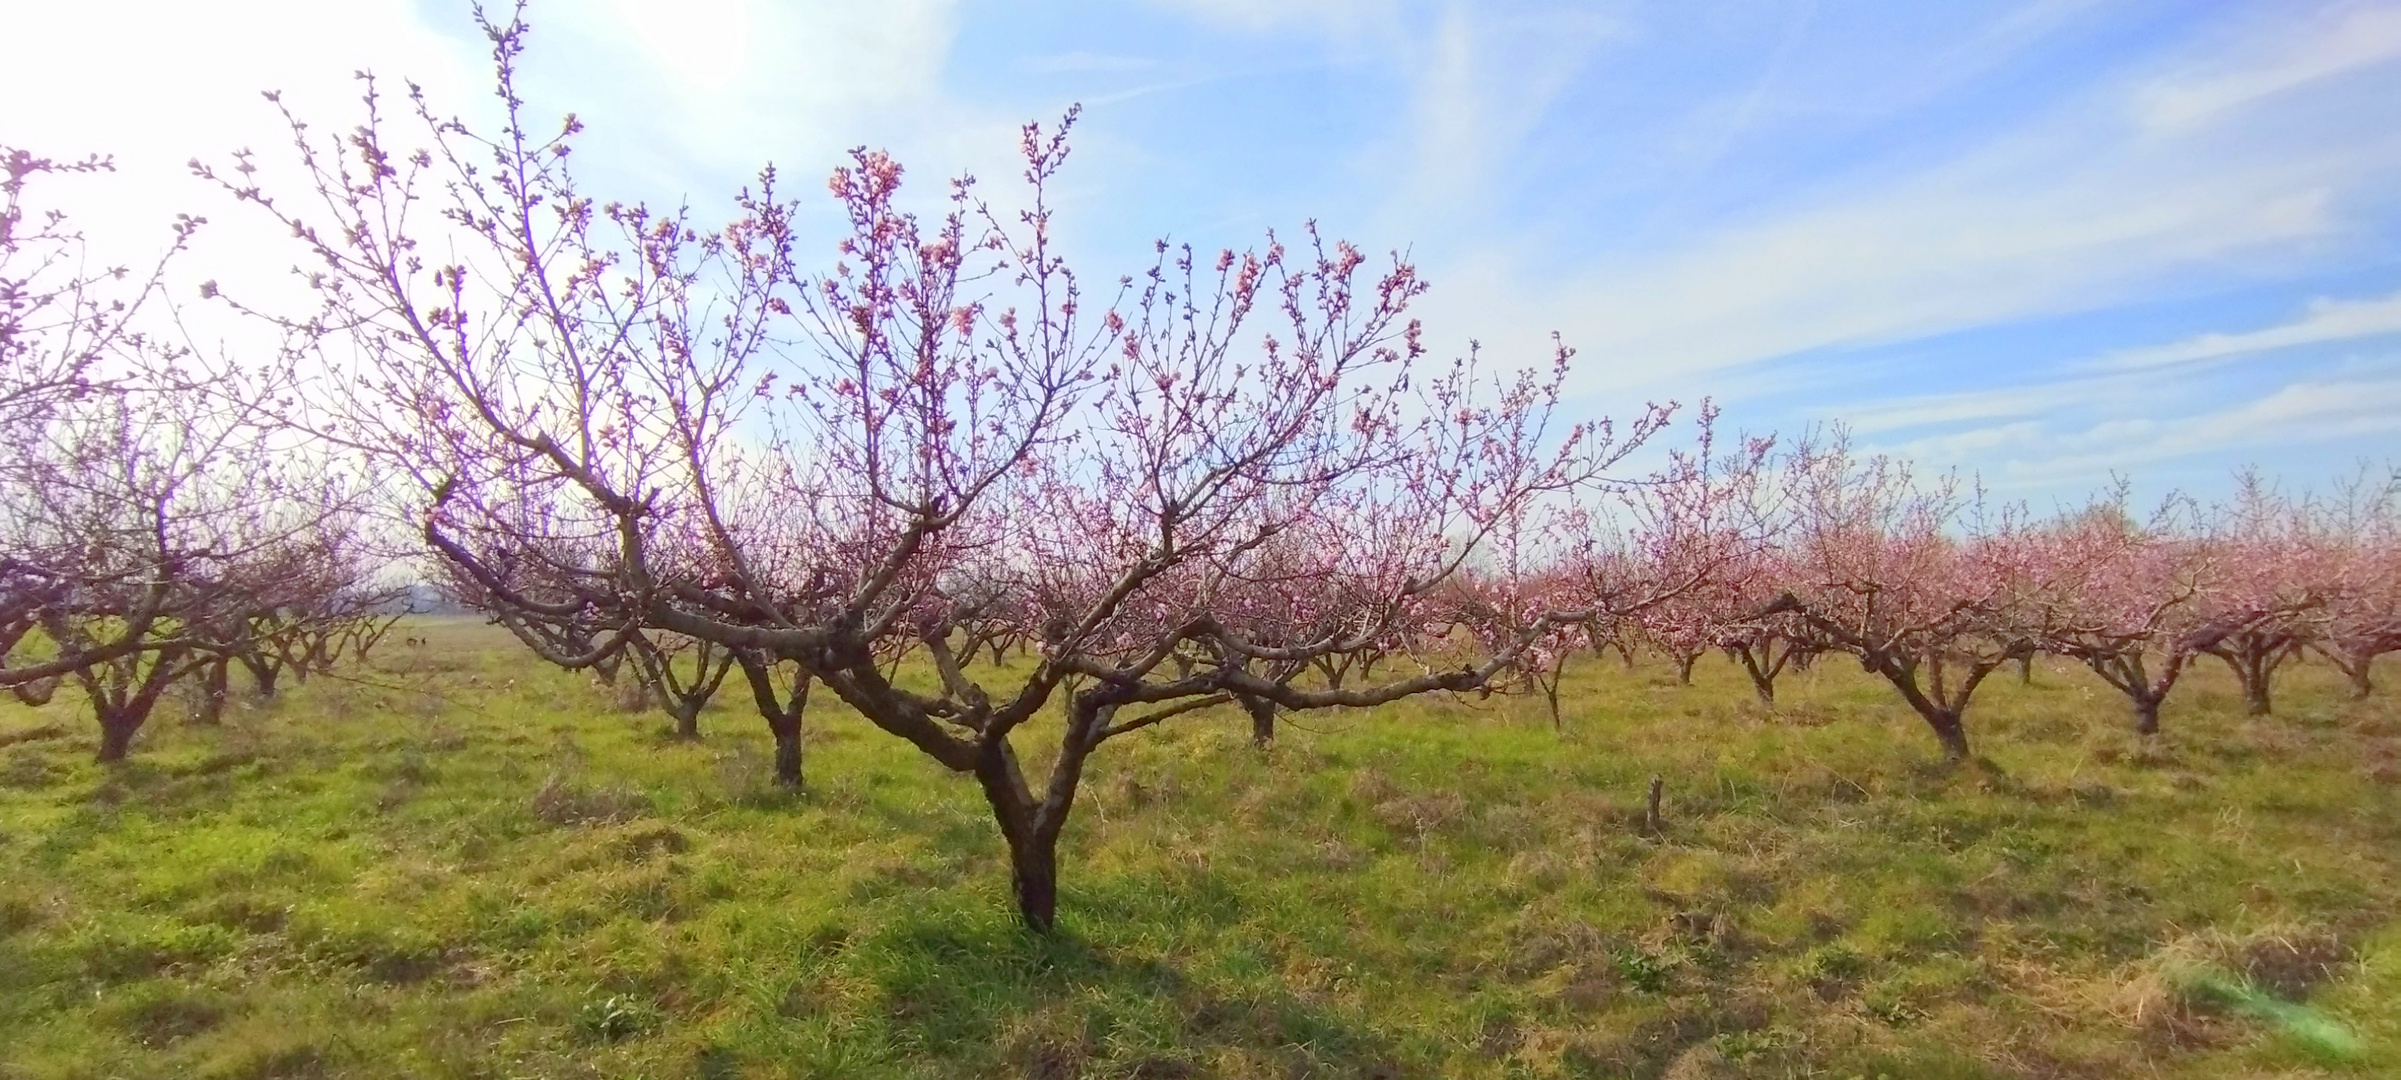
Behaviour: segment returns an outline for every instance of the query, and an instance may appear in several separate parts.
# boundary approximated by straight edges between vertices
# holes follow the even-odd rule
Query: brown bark
[[[797,676],[794,689],[788,701],[779,693],[772,678],[773,662],[755,653],[738,650],[734,654],[735,662],[740,666],[753,693],[754,703],[768,727],[775,743],[775,769],[777,785],[798,791],[803,785],[802,725],[812,678],[804,671]]]
[[[1254,746],[1263,749],[1272,746],[1276,735],[1276,718],[1277,708],[1274,703],[1261,698],[1245,696],[1239,699],[1249,716],[1251,723],[1251,737]]]

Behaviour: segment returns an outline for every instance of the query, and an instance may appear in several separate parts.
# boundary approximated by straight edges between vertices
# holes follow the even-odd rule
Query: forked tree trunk
[[[1746,643],[1726,649],[1728,655],[1739,663],[1752,683],[1756,694],[1762,704],[1772,708],[1775,703],[1775,681],[1788,660],[1774,658],[1775,643],[1771,640],[1763,643]]]
[[[1009,848],[1013,892],[1024,924],[1035,933],[1048,934],[1054,929],[1057,897],[1057,844],[1079,788],[1083,766],[1115,714],[1116,705],[1104,694],[1086,690],[1076,695],[1068,711],[1067,725],[1041,797],[1037,799],[1026,784],[1005,731],[984,737],[973,770]]]
[[[2320,649],[2321,653],[2345,675],[2352,700],[2365,700],[2373,694],[2371,674],[2377,653],[2364,648],[2348,648],[2330,645]]]
[[[1565,667],[1569,656],[1569,650],[1562,649],[1554,656],[1547,672],[1534,676],[1544,692],[1555,734],[1564,732],[1564,726],[1561,699],[1561,691]]]
[[[1698,654],[1683,654],[1675,657],[1679,684],[1689,686],[1692,682],[1692,673],[1699,657]]]
[[[240,660],[254,682],[254,695],[263,700],[272,700],[277,696],[280,666],[270,662],[245,656]]]
[[[975,773],[1007,846],[1010,860],[1012,893],[1025,926],[1037,933],[1048,934],[1055,926],[1057,891],[1057,829],[1044,830],[1038,809],[1024,791],[1014,758],[1005,741],[988,745]]]
[[[2266,716],[2272,713],[2270,683],[2275,665],[2271,658],[2271,651],[2253,648],[2248,648],[2217,653],[2234,672],[2242,691],[2246,714],[2254,716]]]
[[[2160,713],[2163,703],[2184,670],[2189,654],[2174,650],[2166,655],[2157,674],[2153,675],[2141,652],[2097,650],[2080,654],[2079,658],[2106,683],[2126,697],[2134,714],[2136,732],[2144,736],[2156,735],[2160,729]]]
[[[1927,723],[1941,745],[1946,761],[1959,762],[1970,758],[1971,748],[1963,716],[1977,686],[2001,662],[1995,661],[1973,665],[1958,674],[1957,684],[1946,683],[1940,668],[1925,669],[1916,662],[1890,656],[1862,658],[1864,668],[1885,678]],[[1930,683],[1920,683],[1921,671],[1930,676]]]
[[[2033,672],[2032,656],[2022,656],[2017,661],[2020,675],[2021,685],[2031,685]]]
[[[113,673],[87,670],[77,674],[91,702],[103,733],[95,758],[102,763],[121,762],[165,690],[190,671],[180,651],[164,651],[150,661],[150,667],[137,678],[126,677],[122,670]],[[117,660],[121,664],[139,664],[139,656]]]
[[[803,758],[802,727],[811,681],[810,676],[804,672],[799,675],[789,702],[782,699],[772,679],[772,662],[751,653],[737,652],[735,657],[753,692],[755,704],[774,738],[776,783],[781,787],[796,790],[803,786]]]

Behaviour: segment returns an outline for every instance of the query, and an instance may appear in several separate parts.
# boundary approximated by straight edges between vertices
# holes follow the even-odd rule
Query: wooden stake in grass
[[[1650,780],[1649,784],[1644,823],[1645,833],[1654,836],[1660,835],[1663,830],[1663,819],[1661,809],[1664,783],[1661,777],[1654,775]]]

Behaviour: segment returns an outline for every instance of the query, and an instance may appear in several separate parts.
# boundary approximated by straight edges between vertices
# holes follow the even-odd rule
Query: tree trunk
[[[1956,762],[1966,760],[1970,754],[1970,745],[1961,715],[1955,711],[1937,709],[1924,717],[1934,732],[1943,749],[1946,760]]]
[[[798,722],[783,723],[770,718],[770,726],[775,742],[775,766],[776,784],[787,789],[798,790],[803,786],[803,751]]]
[[[2267,680],[2263,677],[2246,680],[2243,688],[2246,714],[2254,716],[2267,716],[2272,714],[2272,705]]]
[[[1056,837],[1039,835],[1029,830],[1022,840],[1010,831],[1004,830],[1009,839],[1013,891],[1023,920],[1029,929],[1047,935],[1054,929],[1057,892]]]
[[[2270,677],[2272,669],[2260,651],[2247,649],[2220,655],[2235,673],[2242,690],[2246,713],[2253,716],[2271,715]]]
[[[2161,701],[2160,697],[2135,697],[2133,701],[2137,733],[2144,736],[2156,735],[2159,731],[2159,716]]]
[[[192,718],[192,723],[214,727],[221,723],[223,711],[229,692],[229,662],[221,659],[209,663],[205,666],[200,691],[200,699]]]
[[[1698,659],[1698,655],[1685,655],[1676,657],[1677,670],[1679,685],[1691,686],[1693,669]]]
[[[1271,747],[1276,736],[1276,705],[1267,699],[1254,697],[1245,697],[1240,700],[1251,719],[1251,735],[1254,746],[1264,749]]]
[[[2033,671],[2032,656],[2020,656],[2017,661],[2022,685],[2031,685]]]
[[[1015,759],[1004,738],[986,745],[974,771],[1009,851],[1013,894],[1025,926],[1036,933],[1049,934],[1055,925],[1057,873],[1056,866],[1056,830],[1042,830],[1038,806],[1025,790]]]
[[[2356,654],[2348,650],[2329,650],[2327,655],[2347,677],[2351,696],[2355,700],[2364,700],[2372,695],[2371,673],[2375,659],[2375,654]]]
[[[700,740],[700,733],[697,724],[699,705],[678,702],[669,705],[669,712],[676,722],[676,738],[682,741],[695,742]]]
[[[1775,705],[1774,688],[1775,674],[1781,665],[1772,665],[1766,658],[1754,653],[1752,645],[1743,645],[1728,650],[1729,655],[1740,663],[1753,685],[1756,694],[1762,704],[1771,708]],[[1771,643],[1765,651],[1768,657],[1773,657]]]
[[[254,695],[263,700],[273,700],[278,692],[279,670],[274,665],[245,658],[242,663],[254,681]]]
[[[106,705],[96,705],[103,736],[95,759],[103,764],[121,762],[127,756],[132,742],[142,725],[144,716],[128,707],[114,707]]]
[[[776,784],[796,791],[803,786],[803,760],[802,727],[811,680],[805,672],[799,674],[789,703],[780,700],[771,676],[772,662],[748,652],[736,652],[735,657],[753,691],[755,705],[768,726],[775,742]]]

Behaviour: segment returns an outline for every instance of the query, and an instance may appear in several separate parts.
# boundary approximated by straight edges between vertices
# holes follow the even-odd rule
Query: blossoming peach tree
[[[994,205],[965,177],[930,218],[902,208],[903,167],[883,153],[857,150],[828,184],[847,228],[830,271],[803,270],[797,211],[766,170],[723,226],[587,194],[569,171],[576,120],[537,136],[515,87],[524,21],[486,21],[504,120],[489,136],[438,113],[410,86],[410,124],[393,123],[371,79],[360,124],[331,140],[291,123],[310,191],[271,192],[248,157],[202,172],[295,236],[322,308],[280,320],[318,374],[309,424],[412,484],[398,508],[493,615],[555,664],[598,665],[645,632],[667,633],[798,669],[882,730],[979,785],[1008,848],[1016,906],[1032,929],[1054,925],[1059,841],[1090,755],[1112,740],[1219,703],[1320,710],[1479,687],[1580,612],[1514,613],[1507,634],[1489,634],[1447,589],[1501,525],[1533,503],[1586,489],[1660,425],[1664,409],[1625,427],[1553,420],[1566,351],[1541,372],[1494,377],[1471,358],[1429,370],[1410,305],[1426,287],[1406,259],[1377,260],[1311,229],[1240,253],[1158,243],[1148,267],[1095,297],[1061,252],[1046,194],[1069,154],[1065,122],[1023,129],[1024,188],[1015,208]],[[1418,662],[1337,687],[1303,677],[1323,660],[1384,648],[1396,638],[1428,643]],[[995,667],[960,654],[970,623],[987,640],[997,617],[1034,645],[1030,664]],[[1018,742],[1040,728],[1056,743],[1044,773],[1028,772]]]

